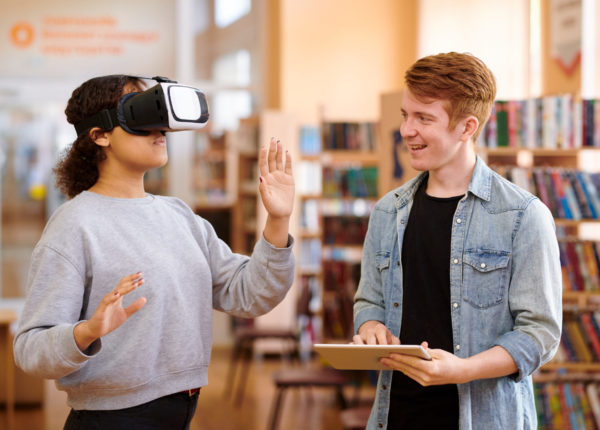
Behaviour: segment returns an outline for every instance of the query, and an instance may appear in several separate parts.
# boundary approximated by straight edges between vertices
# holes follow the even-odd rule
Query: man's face
[[[445,109],[443,100],[436,100],[426,103],[418,100],[409,90],[405,88],[403,96],[401,113],[403,119],[401,127],[402,138],[409,151],[411,166],[415,169],[421,171],[437,171],[452,163],[458,157],[463,157],[465,142],[461,142],[464,125],[462,121],[452,130],[448,130],[449,122],[449,116]]]

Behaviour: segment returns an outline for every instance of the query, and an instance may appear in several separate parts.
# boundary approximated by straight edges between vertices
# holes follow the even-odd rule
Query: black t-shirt
[[[427,195],[425,191],[427,181],[423,181],[416,193],[402,243],[403,293],[403,307],[400,339],[402,344],[419,344],[424,341],[428,342],[430,348],[440,349],[453,352],[453,341],[451,319],[450,288],[449,270],[451,233],[453,218],[458,202],[463,197],[438,198]],[[447,429],[458,428],[458,395],[456,385],[447,385],[424,387],[400,372],[394,371],[393,375],[388,420],[388,429]]]

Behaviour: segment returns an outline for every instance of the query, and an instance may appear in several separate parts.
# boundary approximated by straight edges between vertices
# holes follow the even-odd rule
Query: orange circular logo
[[[19,48],[23,48],[27,47],[32,44],[34,37],[34,29],[29,23],[21,22],[14,25],[11,29],[10,35],[11,41],[15,46]]]

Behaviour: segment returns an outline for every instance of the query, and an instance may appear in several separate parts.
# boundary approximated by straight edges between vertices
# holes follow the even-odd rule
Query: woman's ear
[[[105,131],[98,127],[93,127],[89,132],[90,137],[97,145],[105,147],[109,146],[109,140],[108,138],[109,132]]]

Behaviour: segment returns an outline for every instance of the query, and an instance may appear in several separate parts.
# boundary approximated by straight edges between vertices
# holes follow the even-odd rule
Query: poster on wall
[[[2,34],[0,41],[0,78],[51,78],[93,76],[121,73],[151,75],[174,76],[175,12],[175,2],[160,0],[133,0],[123,1],[107,0],[100,2],[83,2],[79,0],[2,0],[3,6],[0,16],[0,30]]]
[[[551,55],[565,73],[570,76],[575,70],[581,59],[582,29],[582,14],[581,0],[552,0],[550,14],[550,33]]]

